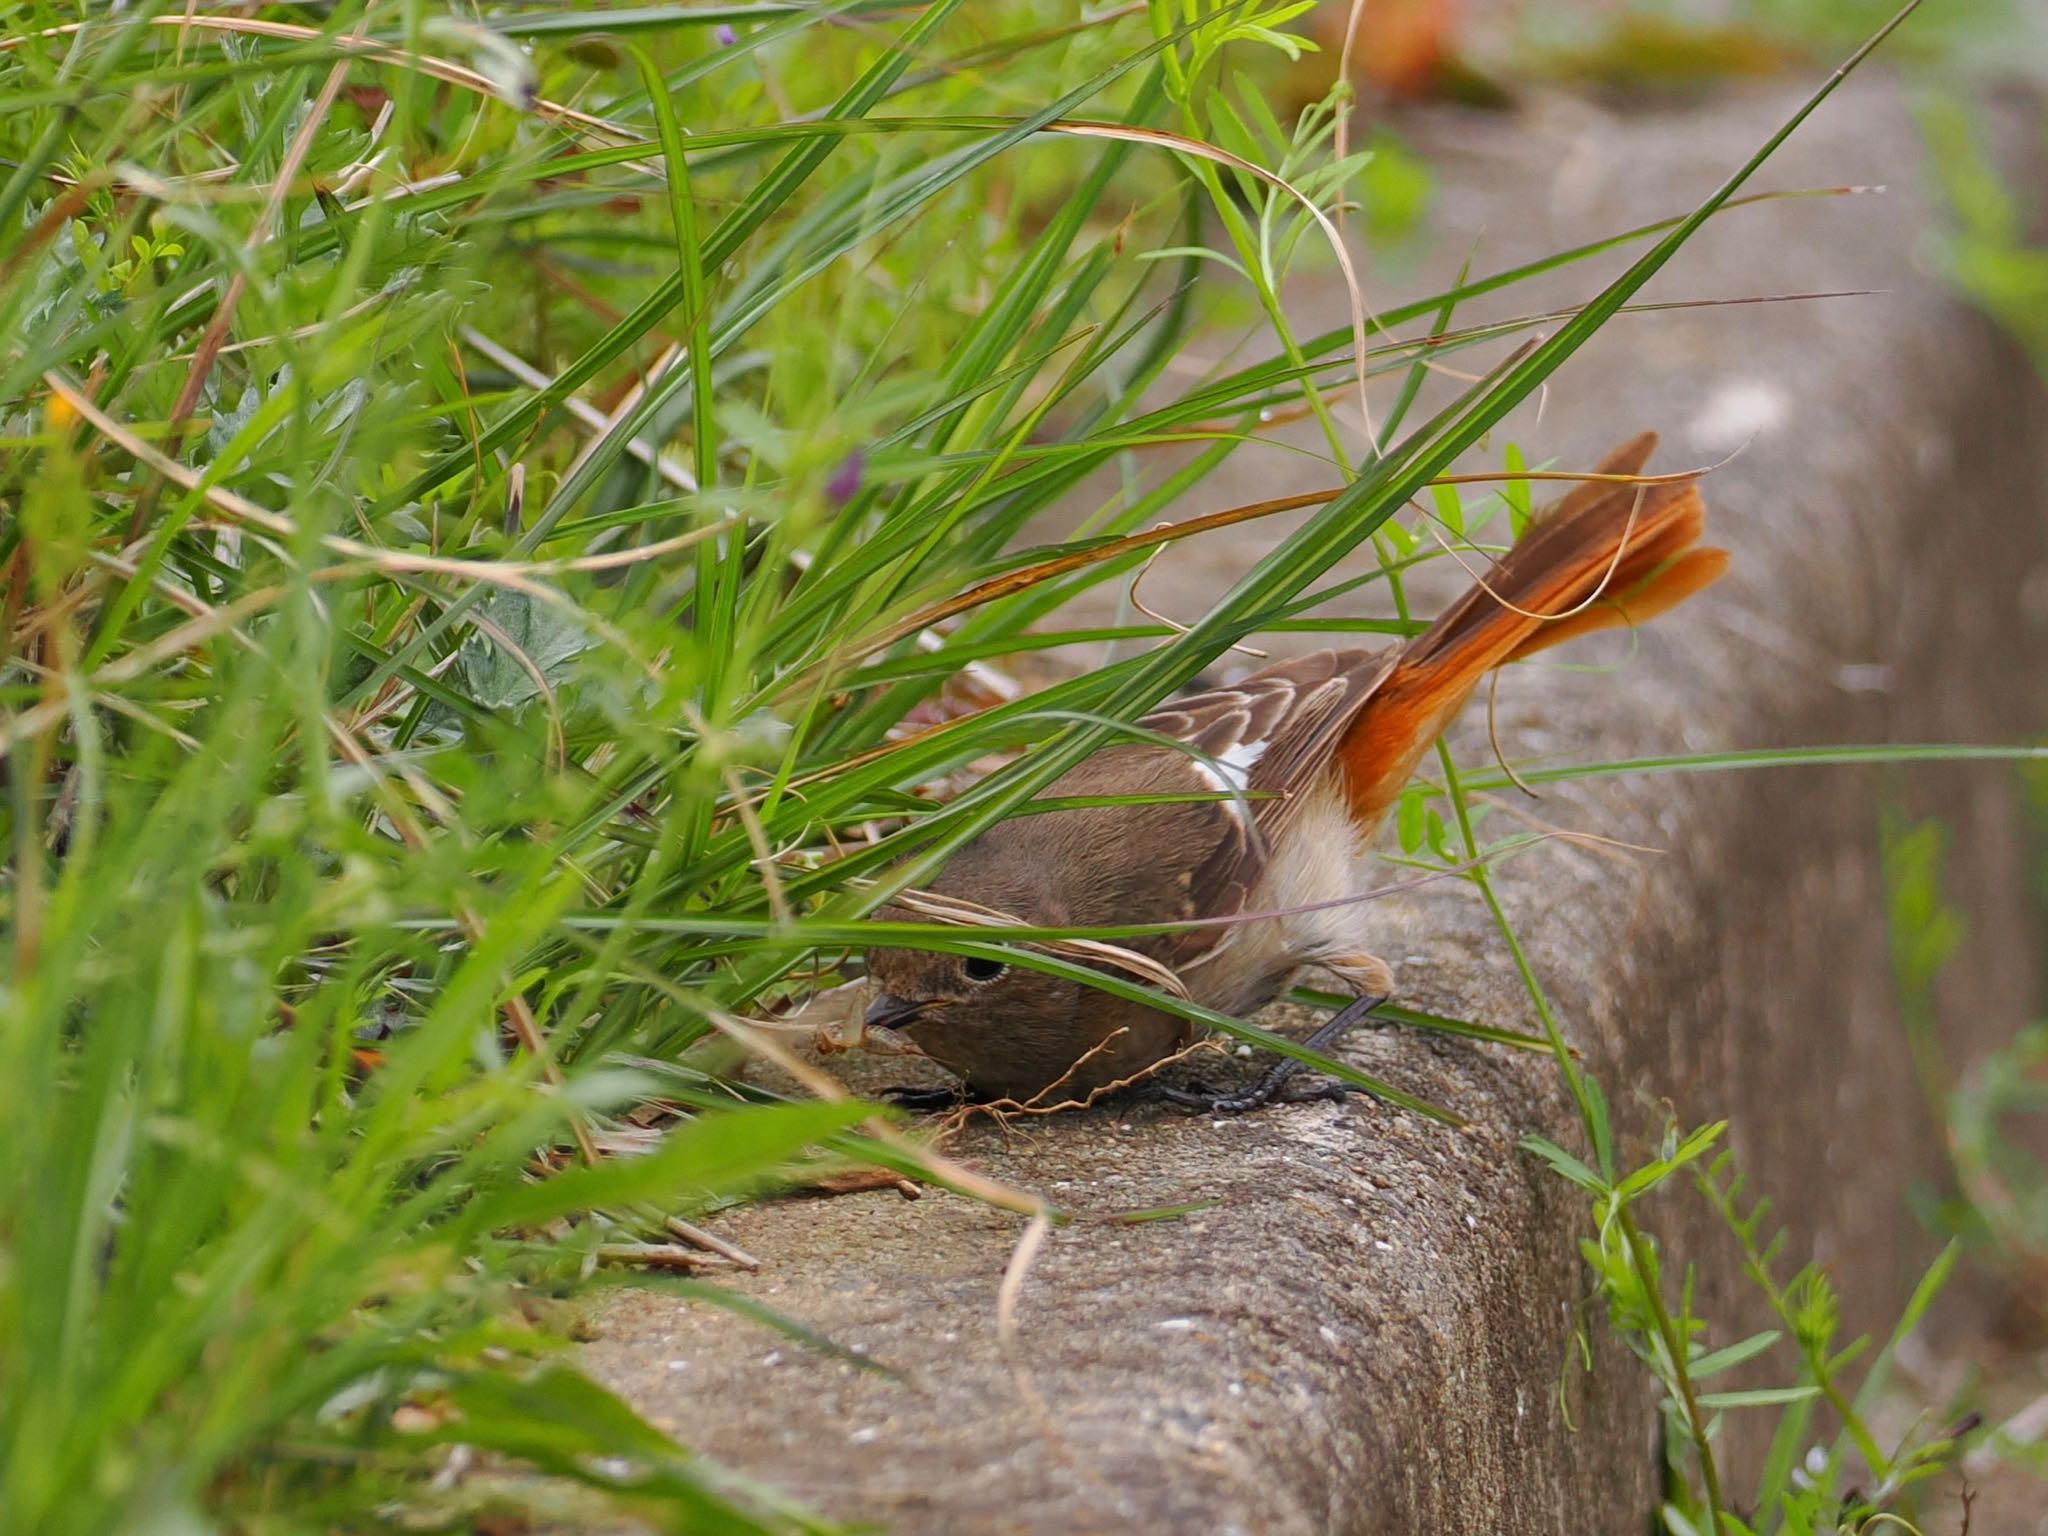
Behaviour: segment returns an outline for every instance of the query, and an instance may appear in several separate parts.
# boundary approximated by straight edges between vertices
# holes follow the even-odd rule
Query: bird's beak
[[[864,1026],[869,1029],[892,1029],[912,1022],[924,1009],[924,1003],[904,1000],[886,991],[876,993],[864,1017]]]
[[[925,1003],[901,999],[885,991],[876,994],[864,1016],[862,1042],[866,1048],[879,1054],[924,1054],[915,1043],[897,1032],[900,1027],[914,1023],[924,1011]]]

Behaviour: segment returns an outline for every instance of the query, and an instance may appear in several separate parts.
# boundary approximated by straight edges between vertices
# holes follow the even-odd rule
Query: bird
[[[1639,624],[1702,590],[1726,570],[1727,552],[1703,545],[1706,509],[1695,477],[1645,477],[1657,436],[1647,431],[1611,452],[1591,477],[1533,517],[1507,551],[1425,630],[1395,647],[1321,650],[1266,667],[1233,684],[1178,697],[1141,721],[1150,738],[1100,748],[1046,788],[1044,797],[1203,797],[1065,808],[1003,820],[955,852],[926,888],[940,898],[1018,925],[1071,928],[1189,924],[1123,944],[1173,971],[1195,1003],[1242,1019],[1279,995],[1296,971],[1313,966],[1338,978],[1354,999],[1307,1042],[1325,1050],[1394,992],[1392,970],[1373,953],[1371,904],[1364,901],[1372,839],[1419,762],[1493,669],[1589,632]],[[1193,1027],[1183,1016],[997,958],[876,945],[866,955],[871,988],[862,1034],[874,1048],[929,1056],[983,1100],[1078,1101],[1141,1077],[1191,1043]],[[1298,1063],[1289,1057],[1246,1092],[1213,1094],[1154,1085],[1176,1101],[1221,1112],[1251,1109],[1280,1097]],[[882,906],[874,916],[901,918],[905,909]]]

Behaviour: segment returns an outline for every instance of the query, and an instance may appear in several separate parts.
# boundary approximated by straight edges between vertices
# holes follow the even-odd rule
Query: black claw
[[[1283,1081],[1268,1092],[1263,1081],[1244,1091],[1229,1094],[1178,1088],[1163,1084],[1155,1085],[1156,1095],[1177,1106],[1205,1113],[1232,1114],[1243,1113],[1271,1105],[1343,1101],[1353,1094],[1371,1097],[1371,1091],[1360,1086],[1334,1081]]]
[[[1161,1084],[1157,1090],[1160,1096],[1175,1105],[1201,1113],[1220,1114],[1242,1113],[1274,1101],[1271,1095],[1261,1097],[1256,1091],[1231,1094],[1186,1091]]]
[[[1291,1085],[1276,1096],[1276,1102],[1288,1103],[1311,1102],[1342,1102],[1354,1093],[1370,1097],[1370,1091],[1359,1086],[1338,1081],[1318,1081]]]

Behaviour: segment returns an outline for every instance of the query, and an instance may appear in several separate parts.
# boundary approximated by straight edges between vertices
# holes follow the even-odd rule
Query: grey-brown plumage
[[[1025,816],[1001,823],[956,853],[931,887],[1030,925],[1086,928],[1241,917],[1128,942],[1126,946],[1173,968],[1198,1003],[1240,1017],[1265,1004],[1302,965],[1325,966],[1362,996],[1385,996],[1392,977],[1372,955],[1366,904],[1356,902],[1372,834],[1426,750],[1488,670],[1574,634],[1643,620],[1712,581],[1726,564],[1720,551],[1695,548],[1705,513],[1691,480],[1650,485],[1587,483],[1539,518],[1491,573],[1420,637],[1387,651],[1327,650],[1271,666],[1238,684],[1177,699],[1142,723],[1188,748],[1127,743],[1096,752],[1046,789],[1047,798],[1240,792],[1221,800],[1079,808]],[[920,951],[877,948],[868,957],[877,990],[868,1025],[891,1030],[989,1096],[1076,1098],[1142,1071],[1187,1043],[1186,1022],[1171,1014],[1019,966]],[[1655,441],[1647,433],[1610,456],[1601,474],[1637,475]]]
[[[1091,927],[1179,921],[1239,913],[1304,805],[1304,780],[1328,767],[1326,741],[1384,669],[1386,658],[1356,650],[1319,652],[1261,672],[1237,687],[1187,696],[1142,721],[1147,728],[1186,742],[1203,757],[1152,744],[1114,746],[1089,757],[1047,788],[1046,797],[1210,795],[1235,788],[1244,799],[1094,807],[1026,816],[1001,823],[955,854],[930,887],[1039,926]],[[916,1017],[899,1016],[894,1026],[925,1052],[987,1094],[1029,1099],[1094,1052],[1063,1086],[1078,1094],[1130,1075],[1187,1043],[1184,1019],[1014,965],[988,979],[974,975],[988,965],[930,952],[878,949],[869,954],[869,969],[890,999],[918,1002]],[[1223,1012],[1246,1012],[1271,998],[1305,957],[1245,942],[1238,927],[1212,926],[1122,942],[1181,971],[1196,999]],[[1250,965],[1218,965],[1241,947]]]

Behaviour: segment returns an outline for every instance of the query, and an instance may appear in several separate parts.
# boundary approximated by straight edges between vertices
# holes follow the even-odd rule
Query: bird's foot
[[[1184,1089],[1161,1083],[1152,1084],[1153,1093],[1179,1106],[1209,1113],[1243,1113],[1272,1104],[1340,1100],[1355,1092],[1369,1094],[1369,1090],[1348,1083],[1321,1081],[1298,1083],[1294,1080],[1305,1064],[1290,1056],[1279,1061],[1248,1089],[1227,1093],[1212,1092],[1199,1083]],[[1304,1043],[1309,1050],[1327,1053],[1356,1025],[1387,1000],[1385,991],[1358,997],[1320,1027]],[[1385,967],[1377,960],[1370,962],[1384,975]]]
[[[1266,1106],[1341,1101],[1354,1094],[1371,1097],[1371,1091],[1360,1086],[1336,1081],[1291,1079],[1283,1081],[1278,1087],[1266,1091],[1263,1080],[1249,1089],[1231,1093],[1212,1091],[1199,1084],[1181,1088],[1161,1083],[1153,1086],[1154,1094],[1172,1104],[1202,1113],[1227,1114],[1246,1113]]]

